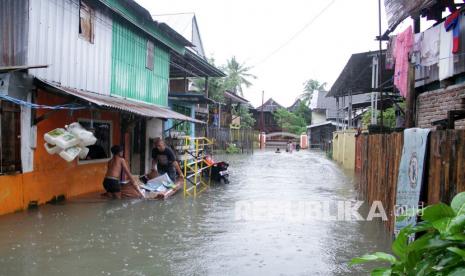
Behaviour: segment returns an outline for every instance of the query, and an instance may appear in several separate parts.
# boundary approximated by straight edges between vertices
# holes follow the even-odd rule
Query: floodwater
[[[388,250],[390,239],[380,222],[334,221],[306,214],[304,204],[311,202],[330,202],[330,207],[338,201],[355,200],[352,179],[322,153],[305,151],[277,154],[269,150],[249,155],[223,156],[230,163],[231,183],[226,185],[215,185],[195,199],[183,197],[182,192],[165,201],[107,201],[88,197],[69,200],[65,204],[41,206],[38,210],[24,212],[0,217],[0,275],[367,275],[360,267],[351,268],[346,264],[351,258],[370,252]]]

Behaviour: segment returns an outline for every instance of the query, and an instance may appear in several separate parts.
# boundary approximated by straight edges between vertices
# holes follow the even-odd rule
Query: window
[[[152,41],[148,40],[147,39],[146,50],[146,68],[150,70],[153,70],[154,68],[154,45]]]
[[[181,122],[183,121],[174,120],[173,123],[173,125],[175,125],[174,129],[179,132],[182,132],[187,135],[190,135],[191,129],[191,123],[189,122]],[[173,105],[173,111],[180,113],[189,117],[191,117],[191,108],[179,105]]]
[[[79,29],[79,33],[80,37],[89,42],[92,43],[94,42],[94,12],[92,8],[83,1],[80,1],[80,12]]]
[[[0,149],[0,174],[21,171],[21,160],[20,121],[20,108],[18,105],[5,101],[0,101],[0,142],[1,140]]]
[[[110,150],[112,145],[112,122],[108,121],[93,121],[93,123],[89,120],[79,120],[79,123],[86,129],[94,133],[94,135],[97,139],[96,145],[88,146],[89,152],[85,159],[80,159],[80,163],[84,163],[87,161],[104,161],[108,160],[111,156]]]

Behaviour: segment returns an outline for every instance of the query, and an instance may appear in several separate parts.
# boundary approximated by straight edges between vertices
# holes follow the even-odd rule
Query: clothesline
[[[461,53],[459,54],[455,54],[451,56],[447,57],[439,58],[437,58],[438,62],[440,60],[445,60],[453,58],[460,56],[464,56],[465,54],[465,53]],[[416,63],[415,66],[428,67],[433,66],[431,65],[421,65],[420,63]],[[436,62],[435,64],[437,64]]]
[[[60,110],[80,110],[88,108],[88,107],[77,104],[65,104],[53,106],[37,104],[29,102],[19,99],[15,98],[5,95],[0,95],[0,99],[2,99],[28,108],[35,109],[39,109]]]

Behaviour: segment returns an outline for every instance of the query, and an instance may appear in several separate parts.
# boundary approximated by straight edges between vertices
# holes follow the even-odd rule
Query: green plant
[[[304,118],[306,124],[309,125],[311,124],[311,120],[312,114],[310,109],[306,104],[304,101],[301,101],[298,106],[294,113],[295,114],[300,117]]]
[[[309,79],[303,83],[304,87],[303,92],[299,97],[307,106],[310,105],[313,95],[314,91],[322,91],[325,89],[326,83],[327,82],[321,83],[318,81],[313,79]]]
[[[235,154],[240,153],[240,149],[233,143],[230,143],[226,149],[226,153],[231,154]]]
[[[294,134],[299,135],[306,132],[306,123],[304,118],[283,108],[280,108],[273,113],[273,115],[279,126],[284,130]]]
[[[414,225],[407,226],[401,230],[392,245],[392,251],[396,256],[382,252],[377,252],[373,254],[367,254],[357,258],[352,259],[351,265],[374,261],[382,261],[391,264],[387,267],[380,267],[372,270],[371,275],[394,275],[399,276],[410,275],[421,276],[444,275],[454,276],[465,275],[465,191],[456,195],[453,199],[450,206],[446,204],[442,203],[429,206],[423,209],[421,217],[422,221]],[[415,241],[409,243],[409,237],[415,234],[419,236]]]
[[[391,128],[395,128],[396,126],[396,117],[395,112],[396,108],[395,107],[392,107],[385,109],[383,113],[383,125]],[[371,117],[372,111],[370,107],[362,116],[362,123],[366,128],[370,123],[371,125]],[[377,111],[377,120],[378,124],[380,122],[381,112]],[[404,111],[405,109],[405,102],[400,102],[399,105]]]
[[[231,90],[235,94],[243,95],[244,86],[247,88],[253,85],[251,79],[256,79],[257,77],[249,72],[253,68],[248,66],[244,63],[240,63],[234,55],[231,59],[227,60],[227,64],[223,68],[227,75],[227,76],[224,80],[224,86],[226,90]]]
[[[251,128],[253,127],[255,123],[255,119],[254,119],[252,114],[249,110],[245,105],[242,104],[238,106],[237,105],[233,105],[232,111],[232,115],[235,116],[239,116],[241,119],[241,127],[246,128]]]

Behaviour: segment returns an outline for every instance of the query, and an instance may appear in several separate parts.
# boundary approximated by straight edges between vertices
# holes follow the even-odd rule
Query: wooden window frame
[[[77,157],[78,163],[78,165],[82,165],[100,163],[104,163],[108,162],[111,158],[111,154],[110,150],[113,145],[113,133],[114,129],[113,125],[113,121],[109,120],[93,120],[85,118],[78,118],[77,122],[85,122],[89,123],[92,121],[95,123],[108,123],[110,127],[109,144],[109,150],[108,148],[109,153],[109,157],[107,158],[100,159],[86,160],[82,160],[78,158]]]
[[[20,173],[22,169],[21,158],[21,109],[18,105],[5,101],[0,100],[0,175],[7,174],[11,174]],[[3,128],[3,118],[6,112],[12,113],[14,117],[13,126],[13,130],[8,133],[4,133]],[[5,161],[13,164],[9,165],[10,169],[5,169],[4,171],[3,164],[4,159],[3,155],[4,151],[3,150],[4,143],[7,143],[8,150],[13,150],[13,157]],[[11,144],[14,144],[14,149],[11,148]],[[9,139],[9,142],[5,141],[5,139]],[[11,130],[11,126],[7,129]]]
[[[78,20],[79,28],[79,37],[82,39],[87,41],[92,44],[94,43],[95,23],[95,12],[94,10],[86,1],[80,0],[79,5],[79,22]],[[88,35],[83,32],[83,12],[87,12],[89,17],[88,20],[89,20],[88,25],[89,31]]]

